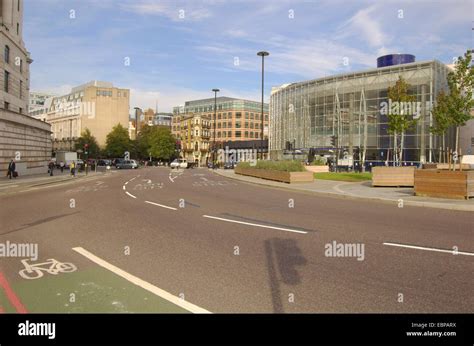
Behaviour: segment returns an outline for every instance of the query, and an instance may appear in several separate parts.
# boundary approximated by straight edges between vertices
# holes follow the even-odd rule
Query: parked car
[[[136,161],[134,160],[123,160],[116,164],[116,168],[119,169],[137,169],[138,167],[138,165]]]
[[[223,166],[224,169],[234,169],[235,167],[235,166],[234,162],[225,162]]]
[[[186,159],[175,159],[170,165],[171,169],[176,168],[176,169],[183,168],[188,168],[188,163]]]

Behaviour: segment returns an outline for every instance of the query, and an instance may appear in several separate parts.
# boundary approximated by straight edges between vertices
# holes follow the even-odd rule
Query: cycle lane
[[[99,265],[71,249],[69,256],[57,256],[50,254],[35,261],[28,261],[26,265],[21,260],[26,262],[24,258],[2,258],[2,265],[0,269],[0,312],[9,313],[130,313],[138,312],[151,313],[186,313],[188,310],[134,283],[110,270]],[[5,261],[10,262],[5,270]]]

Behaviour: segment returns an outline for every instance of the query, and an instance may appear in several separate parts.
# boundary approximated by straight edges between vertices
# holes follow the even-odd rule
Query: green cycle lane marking
[[[136,312],[153,313],[185,313],[189,311],[138,286],[133,284],[111,272],[102,268],[92,268],[90,269],[62,274],[55,276],[47,274],[40,279],[32,280],[21,279],[14,282],[10,281],[11,286],[29,312],[40,313],[132,313]],[[16,312],[3,291],[0,289],[0,305],[6,313]],[[75,302],[70,301],[73,293]]]

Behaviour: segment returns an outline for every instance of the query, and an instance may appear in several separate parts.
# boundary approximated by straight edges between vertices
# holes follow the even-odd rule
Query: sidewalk
[[[466,200],[461,200],[425,197],[414,196],[414,192],[413,188],[409,188],[371,187],[371,181],[357,182],[347,182],[324,180],[315,180],[310,183],[301,183],[289,184],[252,177],[235,174],[233,170],[219,170],[213,170],[216,174],[233,179],[255,184],[305,192],[344,198],[356,199],[375,200],[398,204],[400,199],[403,200],[403,205],[437,208],[452,210],[470,211],[474,211],[474,199]]]
[[[53,177],[46,173],[45,174],[31,175],[14,178],[10,179],[6,177],[0,178],[0,194],[2,194],[10,192],[33,187],[53,184],[76,180],[81,179],[87,177],[93,177],[103,173],[101,172],[89,172],[87,176],[84,172],[76,173],[75,177],[71,176],[70,171],[65,169],[63,173],[58,169],[54,171]]]

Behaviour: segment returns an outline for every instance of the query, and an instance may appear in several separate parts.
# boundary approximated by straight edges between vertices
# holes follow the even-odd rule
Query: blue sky
[[[260,100],[261,59],[255,55],[260,50],[267,50],[271,55],[265,59],[265,97],[267,101],[272,86],[346,72],[376,67],[376,57],[390,53],[408,53],[416,55],[417,61],[435,59],[448,63],[472,46],[472,20],[474,13],[472,0],[419,1],[307,0],[296,1],[276,0],[190,0],[186,1],[156,0],[25,0],[24,29],[24,41],[34,61],[31,66],[31,90],[66,93],[73,87],[93,79],[109,81],[120,87],[131,89],[131,107],[154,107],[157,100],[159,111],[170,111],[172,107],[191,99],[212,97],[211,88],[221,88],[220,95]]]

